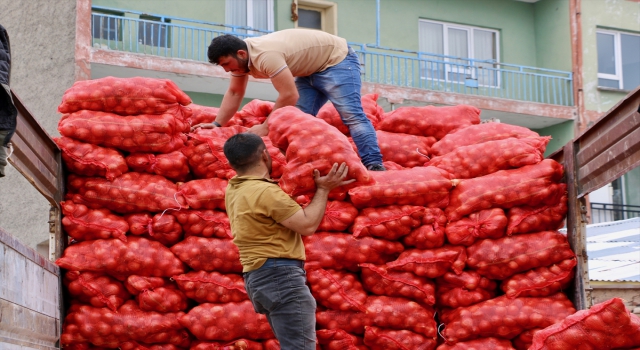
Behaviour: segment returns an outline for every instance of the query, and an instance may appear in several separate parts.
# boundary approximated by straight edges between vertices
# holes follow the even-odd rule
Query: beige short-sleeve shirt
[[[344,60],[348,52],[348,46],[345,39],[321,31],[308,29],[288,29],[257,37],[244,39],[248,47],[250,75],[256,78],[266,79],[272,78],[284,69],[288,67],[294,77],[308,76],[336,65]]]
[[[241,263],[243,267],[243,272],[249,272],[262,266],[267,258],[284,258],[302,260],[306,259],[304,247],[301,235],[294,231],[280,224],[301,209],[300,205],[283,192],[277,183],[260,177],[250,176],[236,176],[229,181],[225,196],[226,208],[230,223],[234,243],[239,249]]]

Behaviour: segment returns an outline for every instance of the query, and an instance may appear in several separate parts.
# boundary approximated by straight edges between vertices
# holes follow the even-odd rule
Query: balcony
[[[383,47],[349,42],[360,57],[363,70],[362,76],[364,82],[407,88],[489,97],[562,106],[574,106],[573,95],[572,73],[562,71],[515,65],[492,61],[479,60]],[[213,37],[225,34],[232,34],[242,38],[262,35],[268,32],[245,27],[180,18],[146,14],[138,12],[99,7],[93,7],[91,22],[92,46],[96,48],[172,58],[207,62],[206,50]],[[126,16],[134,15],[135,19]]]
[[[605,222],[617,221],[640,217],[640,206],[616,204],[602,203],[594,203],[590,203],[591,213],[591,223],[594,224]]]

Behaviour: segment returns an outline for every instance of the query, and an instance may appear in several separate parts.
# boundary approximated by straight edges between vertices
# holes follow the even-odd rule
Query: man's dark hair
[[[263,151],[266,147],[261,137],[251,133],[240,133],[229,138],[225,143],[223,147],[224,154],[233,169],[239,172],[244,172],[259,162]]]
[[[247,46],[245,42],[239,38],[235,36],[229,34],[225,34],[214,38],[208,48],[208,56],[209,62],[214,64],[218,64],[220,57],[231,56],[237,59],[237,55],[236,54],[238,50],[247,50]]]

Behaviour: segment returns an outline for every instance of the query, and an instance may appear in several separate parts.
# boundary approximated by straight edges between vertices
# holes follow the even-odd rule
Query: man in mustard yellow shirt
[[[313,171],[317,190],[311,202],[303,209],[279,188],[276,182],[271,180],[271,158],[261,137],[251,133],[241,133],[233,136],[226,141],[223,151],[231,166],[238,174],[229,181],[225,196],[226,209],[229,217],[234,242],[239,250],[246,290],[256,312],[265,314],[283,350],[315,350],[315,319],[316,303],[306,284],[306,273],[304,269],[305,251],[301,236],[312,236],[323,218],[329,192],[334,188],[351,183],[356,180],[344,180],[348,172],[346,164],[334,164],[327,176],[320,176],[318,170]]]
[[[224,125],[230,120],[238,109],[244,96],[249,76],[262,79],[270,79],[279,95],[272,110],[287,106],[295,106],[305,113],[316,116],[319,110],[328,100],[332,102],[345,125],[349,128],[351,137],[356,145],[363,164],[370,170],[385,171],[375,129],[364,113],[361,100],[361,70],[358,56],[348,45],[345,39],[320,31],[308,29],[287,29],[262,36],[249,38],[242,40],[232,35],[222,35],[213,39],[208,49],[208,57],[211,63],[217,64],[231,74],[230,85],[224,96],[215,121],[210,124],[193,126],[209,128]],[[264,124],[252,127],[249,131],[263,137],[268,134],[268,117]]]

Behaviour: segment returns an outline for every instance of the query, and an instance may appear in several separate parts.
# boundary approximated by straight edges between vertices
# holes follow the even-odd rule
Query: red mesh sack
[[[363,306],[367,296],[358,278],[355,274],[337,270],[314,269],[307,271],[307,279],[312,293],[317,302],[321,305],[331,309],[343,311],[366,311]]]
[[[311,236],[303,237],[303,241],[305,246],[306,258],[305,268],[310,269],[322,268],[339,270],[344,269],[357,272],[359,269],[358,264],[364,263],[383,264],[394,259],[404,248],[401,243],[377,239],[370,237],[365,237],[358,239],[349,234],[331,233],[316,233]]]
[[[225,194],[228,181],[224,179],[214,178],[206,179],[193,180],[178,186],[178,192],[185,200],[189,208],[194,209],[207,209],[211,210],[216,209],[220,209],[225,210]]]
[[[517,235],[494,240],[486,239],[475,243],[467,248],[467,266],[488,278],[502,280],[521,272],[530,270],[539,267],[548,266],[566,259],[570,259],[575,257],[566,237],[557,231],[545,231],[538,233]]]
[[[270,339],[275,338],[265,315],[259,314],[255,312],[251,301],[247,300],[242,302],[233,302],[222,304],[215,304],[207,303],[201,304],[195,307],[187,314],[180,318],[180,323],[200,340],[217,340],[228,341],[241,338],[256,340],[261,339]]]
[[[228,342],[214,342],[196,341],[191,345],[190,350],[263,350],[263,345],[259,342],[246,339],[239,339]]]
[[[203,123],[212,123],[216,118],[219,111],[218,107],[205,106],[192,103],[187,106],[192,111],[191,118],[191,125],[195,125]]]
[[[136,298],[139,304],[141,310],[145,311],[170,312],[184,311],[188,308],[187,296],[181,291],[169,283],[167,286],[150,289],[141,291],[139,295]]]
[[[110,349],[103,347],[95,346],[89,343],[75,343],[65,346],[65,350],[101,350]]]
[[[488,338],[484,338],[472,340],[464,342],[460,342],[453,345],[443,344],[437,347],[437,350],[504,350],[515,350],[512,344],[509,340],[502,339],[490,337]]]
[[[438,208],[425,208],[425,214],[422,219],[421,226],[413,230],[407,235],[403,237],[403,242],[405,246],[414,247],[418,249],[429,249],[442,247],[445,242],[445,228],[447,220],[442,210]]]
[[[248,128],[260,124],[262,124],[271,113],[275,104],[274,102],[254,99],[242,107],[240,111],[236,112],[227,124],[227,126],[239,125]]]
[[[394,162],[390,161],[383,161],[383,166],[388,170],[402,170],[406,168]]]
[[[512,298],[520,296],[539,297],[548,296],[567,288],[573,279],[575,271],[574,268],[577,264],[576,259],[568,259],[547,267],[542,267],[527,271],[521,274],[517,274],[503,281],[501,287],[507,296]]]
[[[497,283],[480,275],[474,271],[464,271],[458,275],[448,272],[436,280],[436,298],[439,306],[454,308],[469,306],[495,297],[497,293]]]
[[[376,327],[368,327],[365,329],[364,342],[371,350],[432,350],[436,348],[437,343],[435,339],[431,339],[407,330],[387,330]]]
[[[353,224],[358,214],[358,210],[350,203],[342,201],[328,201],[323,218],[317,230],[318,231],[333,231],[340,232],[344,231]]]
[[[321,329],[316,331],[316,335],[319,345],[322,345],[322,349],[333,350],[368,350],[368,348],[364,346],[363,339],[354,335],[350,334],[343,330],[339,329]]]
[[[186,202],[176,194],[178,190],[177,185],[161,176],[132,172],[128,172],[111,181],[101,178],[85,178],[72,175],[68,177],[68,191],[77,194],[76,198],[86,205],[93,205],[105,208],[120,213],[151,212],[161,212],[166,209],[173,208],[186,207]]]
[[[183,147],[186,137],[180,133],[188,131],[189,125],[169,114],[153,115],[140,115],[124,117],[115,114],[82,110],[63,117],[58,124],[58,129],[61,135],[85,142],[130,152],[141,152],[170,153]]]
[[[378,266],[371,264],[360,264],[361,269],[361,278],[364,289],[376,295],[380,295],[392,297],[400,297],[415,301],[423,305],[427,305],[431,306],[435,304],[435,286],[432,280],[418,276],[410,272],[406,272],[390,271],[383,266]]]
[[[101,273],[73,271],[68,271],[64,277],[63,282],[72,297],[77,300],[95,307],[106,307],[115,312],[123,303],[131,298],[131,296],[124,287],[123,283],[112,277]]]
[[[453,271],[457,274],[460,274],[464,268],[467,255],[465,248],[458,246],[445,246],[440,248],[426,250],[414,249],[407,250],[401,253],[397,259],[386,264],[386,267],[393,270],[411,272],[419,276],[433,278],[441,276],[448,271]]]
[[[420,226],[425,209],[425,207],[405,205],[403,206],[392,206],[376,208],[366,208],[362,210],[359,216],[357,216],[353,225],[350,229],[354,237],[361,237],[372,236],[393,241],[401,237],[410,233],[412,228]]]
[[[566,184],[560,183],[557,190],[549,201],[552,204],[535,207],[527,207],[529,206],[511,208],[508,213],[509,219],[507,227],[507,235],[523,233],[538,232],[548,230],[555,230],[559,229],[563,226],[563,222],[568,210],[567,206],[568,200],[568,195],[566,191]]]
[[[190,342],[189,336],[177,319],[183,316],[184,312],[170,313],[146,312],[139,309],[135,301],[128,301],[115,312],[105,308],[96,308],[89,306],[80,306],[73,313],[68,313],[64,321],[60,342],[63,346],[67,344],[89,342],[95,345],[113,348],[117,348],[120,343],[133,340],[149,344],[172,344],[180,346]]]
[[[542,137],[538,138],[517,139],[513,138],[486,142],[479,145],[464,146],[456,148],[455,150],[442,156],[436,156],[429,161],[426,165],[438,167],[452,174],[454,178],[461,179],[466,179],[478,177],[494,173],[497,171],[518,168],[527,165],[533,165],[538,163],[544,159],[543,155],[550,137]]]
[[[215,177],[229,179],[236,175],[224,154],[223,148],[226,141],[232,136],[236,134],[245,132],[249,129],[240,126],[227,127],[210,129],[199,129],[194,133],[190,134],[191,139],[182,151],[187,157],[196,177],[201,178],[211,178]],[[271,177],[277,179],[282,175],[283,169],[286,163],[286,158],[278,148],[274,147],[271,141],[268,137],[262,137],[265,145],[272,159],[272,166]]]
[[[539,328],[535,328],[537,329],[533,329],[527,330],[522,333],[512,340],[513,347],[517,350],[528,350],[532,344],[535,333],[542,329]]]
[[[122,115],[161,114],[165,112],[171,112],[182,109],[178,105],[187,105],[191,103],[190,97],[186,94],[171,80],[140,77],[122,78],[107,77],[99,79],[78,81],[63,94],[62,101],[57,111],[64,114],[84,110],[111,112]]]
[[[171,247],[171,251],[181,260],[194,270],[215,271],[222,273],[242,273],[242,268],[238,248],[230,239],[222,239],[191,236]]]
[[[440,156],[448,153],[459,147],[479,144],[494,140],[500,140],[510,138],[524,139],[527,138],[536,138],[541,135],[525,127],[518,126],[500,123],[483,123],[469,126],[457,130],[446,135],[431,147],[431,153],[436,156]]]
[[[123,156],[116,150],[102,147],[88,143],[79,142],[67,137],[59,137],[54,140],[62,152],[62,158],[69,171],[78,175],[106,177],[109,181],[130,170],[129,169]]]
[[[182,228],[175,216],[167,213],[163,214],[157,214],[152,217],[149,213],[139,213],[135,214],[125,215],[125,219],[129,225],[131,234],[140,236],[157,241],[164,245],[169,247],[179,242],[182,238]]]
[[[569,299],[562,292],[549,297],[539,298],[522,297],[511,299],[503,296],[492,299],[467,307],[458,308],[448,313],[443,321],[446,325],[442,335],[448,344],[480,338],[493,337],[511,339],[529,329],[546,327],[562,320],[576,311]]]
[[[391,161],[404,167],[411,168],[424,165],[429,159],[429,152],[430,148],[437,140],[433,137],[428,137],[405,134],[389,132],[378,130],[376,132],[379,145],[384,161]]]
[[[138,153],[132,154],[126,157],[126,163],[133,171],[142,172],[163,176],[173,181],[185,181],[189,173],[189,169],[186,156],[181,151],[175,151],[167,154],[160,154],[156,155],[148,153]]]
[[[279,148],[285,150],[287,163],[280,180],[280,185],[285,192],[292,196],[308,194],[314,191],[316,187],[313,177],[313,172],[316,168],[322,175],[326,175],[334,163],[340,164],[345,162],[349,168],[347,179],[356,179],[356,182],[338,188],[331,192],[343,191],[359,185],[372,184],[373,180],[344,135],[321,120],[304,113],[292,106],[277,109],[271,114],[269,122],[269,136],[274,145]]]
[[[478,178],[462,180],[451,192],[449,204],[445,211],[449,221],[456,221],[467,215],[480,210],[494,208],[508,208],[525,205],[532,206],[538,206],[548,200],[558,190],[557,186],[552,186],[560,181],[563,175],[563,166],[554,160],[546,159],[537,164],[525,166],[521,168],[509,170],[503,170]]]
[[[124,342],[119,344],[119,349],[122,350],[179,350],[182,348],[172,344],[156,344],[152,345],[146,344],[141,344],[135,341]]]
[[[383,172],[370,172],[371,176],[375,180],[374,184],[357,186],[348,191],[352,203],[359,208],[393,205],[416,205],[430,207],[445,208],[449,203],[449,194],[452,187],[451,174],[434,167],[417,167],[412,169],[400,170],[390,170]]]
[[[640,318],[627,310],[622,299],[618,298],[613,298],[604,302],[597,304],[586,310],[581,310],[559,322],[535,333],[531,350],[580,349],[594,350],[599,349],[625,349],[636,348],[640,346]]]
[[[132,275],[127,277],[124,283],[127,290],[132,294],[136,296],[142,291],[150,289],[158,288],[164,286],[168,284],[166,278],[158,277],[140,276],[136,275]]]
[[[198,236],[208,238],[232,238],[232,236],[229,219],[225,212],[213,210],[181,210],[173,213],[183,228],[185,237],[194,236]]]
[[[62,268],[73,271],[87,271],[104,272],[114,275],[130,275],[155,276],[159,277],[176,275],[184,272],[184,265],[168,248],[157,242],[138,237],[130,237],[126,243],[116,239],[86,241],[74,244],[65,249],[61,258],[57,259],[55,263]]]
[[[401,107],[383,115],[381,122],[377,125],[377,130],[423,136],[432,136],[439,140],[449,133],[461,128],[480,123],[480,110],[476,107],[465,105],[438,107],[433,106],[413,107]]]
[[[62,222],[64,230],[69,236],[78,241],[84,241],[88,240],[116,238],[126,242],[127,239],[125,235],[129,228],[127,221],[121,217],[113,214],[107,209],[90,209],[86,206],[81,204],[76,204],[71,201],[61,201],[60,205],[63,215]]]
[[[132,275],[128,277],[125,283],[126,287],[132,294],[136,295],[136,299],[139,304],[140,309],[144,311],[171,312],[184,311],[188,307],[187,302],[187,297],[182,291],[178,289],[176,285],[166,279],[155,277],[148,277]]]
[[[493,208],[479,211],[457,221],[448,223],[445,230],[448,242],[454,245],[461,245],[468,246],[472,244],[478,239],[483,239],[487,238],[496,239],[504,236],[508,220],[503,210],[499,208]]]
[[[406,299],[381,296],[370,296],[365,305],[367,312],[367,317],[371,318],[372,325],[388,329],[409,330],[435,340],[437,335],[434,317],[435,313],[432,307],[422,306],[415,302]]]
[[[189,164],[196,178],[220,178],[229,179],[236,175],[235,171],[231,168],[223,152],[223,146],[227,139],[234,135],[245,132],[249,129],[241,126],[232,126],[209,129],[196,129],[193,133],[189,134],[190,139],[187,143],[187,146],[180,151],[187,157]]]
[[[200,303],[219,303],[238,302],[248,300],[248,296],[245,289],[243,276],[234,274],[223,274],[216,272],[196,271],[192,271],[185,274],[173,276],[173,279],[181,290],[190,298]]]
[[[367,313],[351,311],[323,310],[318,310],[316,313],[316,322],[319,327],[330,330],[341,330],[353,334],[363,335],[365,330],[365,326],[372,326],[372,320]]]
[[[320,108],[317,114],[317,118],[324,120],[328,124],[333,126],[346,136],[350,135],[349,128],[344,123],[334,105],[330,101]],[[377,125],[381,117],[384,113],[384,111],[381,107],[377,105],[378,94],[368,94],[361,97],[362,105],[365,114],[374,127]]]

